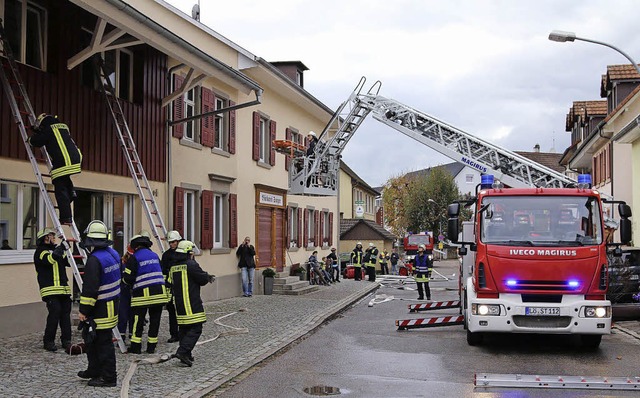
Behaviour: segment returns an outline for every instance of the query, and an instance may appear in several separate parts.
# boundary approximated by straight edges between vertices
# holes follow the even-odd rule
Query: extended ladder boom
[[[491,174],[507,185],[513,187],[540,187],[559,188],[576,186],[577,181],[565,175],[518,154],[490,143],[454,127],[431,116],[396,101],[378,95],[382,83],[378,81],[365,93],[361,93],[366,79],[363,77],[347,101],[340,106],[321,134],[313,155],[294,158],[290,170],[290,194],[325,195],[336,195],[340,156],[348,142],[369,113],[377,120],[424,144],[456,161],[483,173]]]

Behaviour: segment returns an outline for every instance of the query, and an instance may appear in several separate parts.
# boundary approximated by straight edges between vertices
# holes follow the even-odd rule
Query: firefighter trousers
[[[70,175],[66,175],[55,178],[52,182],[54,186],[54,192],[59,212],[59,218],[61,222],[67,222],[72,220],[72,213],[71,204],[73,196],[74,188]]]
[[[429,284],[429,282],[416,282],[419,296],[418,299],[424,299],[426,293],[426,298],[427,300],[431,300],[431,294]]]
[[[132,346],[134,350],[142,344],[142,337],[147,311],[149,314],[149,324],[147,346],[147,351],[154,350],[157,343],[162,311],[164,304],[155,304],[157,305],[148,306],[132,307],[134,331],[131,340]]]
[[[175,307],[172,301],[171,301],[166,304],[166,308],[169,316],[169,327],[170,337],[173,338],[179,339],[179,330],[177,322],[177,317]]]
[[[48,314],[45,327],[43,340],[45,345],[50,344],[54,344],[56,333],[59,325],[61,332],[61,341],[63,348],[70,344],[72,335],[71,330],[71,323],[70,316],[72,304],[69,295],[54,295],[52,296],[46,296],[44,299],[46,303]]]
[[[116,367],[115,348],[112,339],[112,331],[109,329],[98,329],[94,340],[90,343],[85,343],[85,347],[88,361],[87,374],[93,377],[97,377],[101,376],[106,382],[116,381],[117,378]]]
[[[178,350],[177,348],[176,354],[188,356],[192,356],[192,351],[196,344],[202,333],[203,327],[203,323],[197,323],[195,324],[183,325],[179,325],[179,336],[180,340]]]
[[[376,274],[375,265],[369,265],[365,268],[367,269],[368,281],[373,282],[375,282],[376,276]]]

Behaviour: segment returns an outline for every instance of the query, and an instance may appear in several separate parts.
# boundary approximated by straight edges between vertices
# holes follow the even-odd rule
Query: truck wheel
[[[474,333],[470,332],[467,328],[467,341],[468,345],[473,346],[479,345],[483,342],[483,337],[482,333],[478,332]]]
[[[602,336],[603,335],[581,335],[581,341],[582,345],[584,348],[594,350],[598,348],[601,342]]]

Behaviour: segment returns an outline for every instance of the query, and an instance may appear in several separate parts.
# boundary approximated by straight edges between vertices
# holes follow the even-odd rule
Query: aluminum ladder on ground
[[[600,376],[596,377],[553,375],[500,374],[486,373],[478,373],[474,375],[474,384],[476,388],[503,387],[528,388],[581,389],[614,390],[640,390],[640,377],[604,377]]]
[[[46,162],[49,174],[41,173],[38,162],[28,141],[27,126],[31,127],[35,123],[36,117],[18,70],[17,64],[4,31],[2,22],[0,18],[0,41],[4,58],[0,56],[0,78],[15,122],[18,126],[28,157],[31,163],[46,210],[53,223],[57,236],[71,243],[66,251],[67,258],[70,265],[77,285],[82,291],[83,282],[76,260],[81,260],[85,263],[88,255],[78,244],[80,240],[80,234],[74,220],[68,225],[70,229],[70,237],[66,234],[60,222],[50,195],[52,191],[47,189],[42,177],[50,177],[52,166],[50,158],[44,146],[41,151]],[[113,333],[122,352],[126,352],[126,347],[117,328],[113,328]],[[79,254],[73,254],[74,246]]]
[[[431,116],[391,99],[375,95],[359,95],[358,100],[362,102],[362,106],[370,109],[375,119],[395,129],[445,155],[456,161],[485,174],[492,174],[506,185],[519,188],[528,187],[545,187],[552,188],[575,187],[578,181],[518,154],[497,146],[454,127]]]
[[[156,240],[161,253],[166,250],[165,244],[167,233],[168,232],[154,197],[135,144],[121,105],[105,67],[103,60],[99,54],[94,56],[94,64],[98,80],[98,84],[105,98],[116,129],[118,138],[144,210],[153,236]]]
[[[289,169],[290,176],[289,180],[290,194],[322,195],[337,195],[338,185],[338,178],[340,163],[340,155],[351,138],[372,110],[359,101],[361,95],[376,96],[380,90],[381,82],[377,81],[370,87],[366,94],[362,93],[367,78],[362,77],[358,84],[347,100],[340,105],[319,136],[313,155],[294,158]]]

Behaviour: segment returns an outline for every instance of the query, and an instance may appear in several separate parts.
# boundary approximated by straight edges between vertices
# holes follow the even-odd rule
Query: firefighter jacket
[[[165,282],[159,258],[153,251],[146,247],[139,247],[127,261],[126,267],[123,274],[123,281],[132,288],[131,301],[131,307],[139,307],[166,304],[169,298],[166,291]]]
[[[172,286],[173,301],[177,317],[177,321],[178,325],[188,325],[206,322],[206,316],[200,294],[200,287],[206,285],[209,281],[209,277],[208,273],[202,270],[197,262],[192,259],[188,259],[186,254],[180,253],[176,253],[177,258],[175,264],[171,267],[169,279]]]
[[[175,249],[168,248],[162,255],[160,262],[163,275],[165,281],[165,285],[167,292],[168,302],[172,301],[171,300],[171,285],[169,282],[169,274],[171,266],[175,263]]]
[[[81,172],[82,153],[77,147],[70,134],[67,125],[59,122],[56,118],[48,116],[43,120],[38,131],[29,137],[28,142],[35,147],[40,147],[44,146],[51,159],[52,164],[51,175],[52,180],[62,176],[77,174]]]
[[[356,267],[360,268],[362,265],[363,254],[362,250],[354,249],[351,254],[351,261],[353,266]]]
[[[421,255],[416,255],[414,259],[415,270],[415,274],[414,278],[416,282],[429,282],[432,269],[432,262],[429,258],[429,255],[425,253]]]
[[[65,268],[70,266],[67,260],[66,255],[62,246],[57,247],[53,244],[45,244],[43,243],[37,246],[34,256],[34,261],[41,298],[44,300],[47,296],[62,295],[71,295],[71,290],[68,284],[68,279]]]
[[[117,325],[118,321],[118,310],[120,291],[121,274],[120,271],[120,258],[117,252],[113,249],[109,247],[96,247],[88,258],[84,270],[83,286],[80,301],[79,311],[86,316],[94,320],[98,330],[111,329]]]
[[[376,265],[377,261],[377,257],[379,252],[377,248],[375,247],[374,247],[369,250],[369,260],[367,264],[368,267],[373,267]]]

